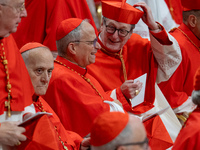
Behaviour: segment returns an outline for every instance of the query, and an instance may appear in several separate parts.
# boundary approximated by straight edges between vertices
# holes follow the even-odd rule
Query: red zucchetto
[[[198,91],[199,89],[200,91],[200,68],[198,68],[195,74],[194,79],[194,85],[193,83],[194,87],[194,90]]]
[[[182,5],[183,7],[183,11],[198,10],[200,10],[200,0],[181,0]]]
[[[29,50],[34,48],[43,47],[48,48],[40,43],[36,42],[30,42],[26,44],[20,49],[20,53],[22,53]]]
[[[78,18],[68,18],[70,19],[63,20],[58,27],[56,33],[56,41],[62,39],[64,37],[69,33],[80,25],[83,20]]]
[[[97,117],[94,121],[91,130],[91,145],[96,146],[101,146],[110,142],[116,138],[123,130],[127,125],[129,121],[129,117],[128,113],[116,112],[105,112]]]
[[[143,15],[143,11],[139,10],[127,3],[126,4],[126,0],[102,0],[102,13],[104,17],[120,22],[130,24],[136,24]]]

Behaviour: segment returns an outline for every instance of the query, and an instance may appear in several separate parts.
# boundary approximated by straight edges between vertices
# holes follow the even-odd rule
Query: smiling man
[[[148,110],[156,110],[157,106],[156,100],[161,101],[167,101],[160,99],[156,99],[156,82],[167,81],[173,74],[179,65],[182,59],[180,49],[176,40],[166,32],[162,25],[156,22],[155,21],[152,15],[151,10],[144,2],[139,2],[132,6],[125,2],[127,0],[114,0],[110,1],[106,0],[102,0],[102,9],[103,19],[100,34],[99,32],[98,41],[102,48],[96,53],[96,62],[88,67],[88,72],[97,79],[104,89],[106,91],[111,94],[112,97],[116,97],[122,104],[125,110],[135,114],[149,113]],[[165,149],[169,147],[170,140],[165,140],[163,137],[164,133],[168,134],[164,127],[160,128],[163,124],[158,115],[151,122],[145,122],[145,126],[147,129],[148,136],[151,136],[150,143],[153,149]],[[147,72],[146,86],[144,100],[144,102],[132,108],[130,102],[138,93],[139,84],[133,80],[141,76]],[[134,27],[141,17],[143,22],[149,27],[151,43],[146,39],[141,38],[139,35],[133,33]],[[148,124],[153,124],[157,127],[157,131],[161,131],[159,136],[154,138],[156,131],[153,134],[151,128],[148,128]],[[160,120],[155,124],[153,123],[156,119]],[[157,142],[157,139],[161,140],[162,142]],[[174,141],[176,135],[172,137]],[[170,135],[175,133],[171,132]],[[142,10],[137,9],[138,7]]]
[[[54,64],[54,68],[47,92],[44,98],[47,101],[57,114],[66,129],[74,131],[79,134],[83,137],[87,135],[90,131],[91,125],[96,116],[106,111],[115,111],[119,110],[123,111],[123,109],[110,98],[104,91],[100,85],[92,76],[88,74],[86,69],[88,65],[95,62],[95,55],[100,46],[97,41],[95,31],[91,24],[81,19],[75,18],[71,18],[63,21],[61,23],[58,27],[56,37],[57,41],[58,55],[56,59]]]

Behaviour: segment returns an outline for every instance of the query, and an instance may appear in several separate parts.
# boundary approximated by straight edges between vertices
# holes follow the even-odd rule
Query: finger
[[[143,88],[143,83],[141,81],[138,85],[138,86],[141,91],[142,86]]]
[[[143,83],[139,81],[136,81],[133,85],[132,87],[135,88],[139,88]],[[134,88],[134,90],[135,90],[135,89]]]
[[[138,90],[140,91],[138,92],[140,92],[143,86],[140,86]]]
[[[14,145],[17,146],[21,145],[21,142],[19,141]]]
[[[135,95],[137,96],[138,95],[140,91],[139,90],[135,90]]]
[[[129,83],[134,83],[134,80],[127,80],[124,82]]]
[[[23,127],[18,127],[18,129],[16,129],[20,132],[18,133],[23,133],[27,130]]]
[[[10,139],[9,143],[5,144],[11,146],[16,146],[19,142],[20,141],[16,138],[12,138],[14,139]]]
[[[20,141],[26,141],[27,139],[27,137],[25,135],[21,134],[20,134],[18,138]]]
[[[147,4],[144,2],[138,2],[133,5],[134,6],[138,6]]]
[[[148,9],[145,7],[147,6],[146,3],[142,2],[139,2],[135,4],[134,3],[133,7],[140,7],[144,10]]]
[[[131,99],[135,97],[136,95],[135,94],[135,90],[132,90],[131,94],[130,92]]]
[[[133,83],[132,85],[131,83],[131,87],[134,91],[136,87],[137,89],[138,85],[137,83]]]

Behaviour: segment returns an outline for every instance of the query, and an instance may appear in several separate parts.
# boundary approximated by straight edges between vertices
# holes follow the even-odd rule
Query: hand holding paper
[[[132,107],[136,106],[142,103],[143,101],[144,103],[144,99],[146,84],[146,78],[147,74],[146,73],[141,76],[135,79],[134,78],[134,82],[140,81],[141,83],[142,81],[142,85],[143,85],[141,90],[140,90],[139,94],[132,99],[131,102]]]

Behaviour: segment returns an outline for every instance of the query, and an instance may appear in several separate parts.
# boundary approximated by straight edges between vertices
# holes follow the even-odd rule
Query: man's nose
[[[101,46],[97,41],[95,47],[97,49],[101,49]]]
[[[48,83],[50,78],[48,74],[48,72],[44,71],[42,77],[41,76],[41,81],[45,83]]]
[[[114,39],[120,38],[119,37],[119,33],[118,32],[120,31],[116,30],[113,34],[114,35],[112,35]]]
[[[23,17],[27,17],[27,12],[25,7],[24,10],[23,9],[20,13],[20,17],[22,18]]]

